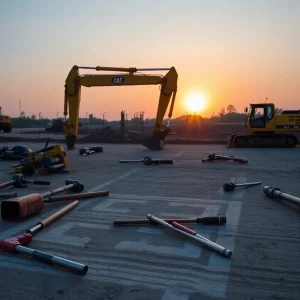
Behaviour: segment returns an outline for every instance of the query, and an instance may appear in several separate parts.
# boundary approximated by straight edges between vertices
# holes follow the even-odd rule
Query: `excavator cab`
[[[268,127],[270,121],[274,119],[275,115],[275,108],[273,104],[251,104],[250,106],[250,110],[248,114],[248,121],[246,127],[246,129],[253,131],[253,129],[258,128],[262,129]]]

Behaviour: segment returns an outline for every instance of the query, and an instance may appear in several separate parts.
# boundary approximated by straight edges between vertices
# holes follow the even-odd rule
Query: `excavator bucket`
[[[66,138],[66,142],[68,150],[70,150],[74,149],[74,147],[76,140],[76,136],[71,135],[67,135]]]
[[[154,134],[153,135],[149,137],[145,137],[144,139],[140,140],[141,144],[145,146],[147,148],[154,151],[162,149],[165,143],[165,138],[168,134],[170,132],[170,128],[154,132]]]

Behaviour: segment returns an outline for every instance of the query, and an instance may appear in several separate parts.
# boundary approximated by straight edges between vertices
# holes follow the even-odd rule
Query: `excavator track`
[[[240,148],[290,148],[294,147],[298,144],[298,140],[294,135],[290,134],[282,134],[278,133],[266,134],[245,134],[242,133],[238,134],[234,134],[229,138],[229,142],[227,146],[229,148],[235,147]]]

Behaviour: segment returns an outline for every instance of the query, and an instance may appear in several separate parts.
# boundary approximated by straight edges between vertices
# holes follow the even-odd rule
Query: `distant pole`
[[[86,129],[88,124],[88,119],[87,118],[88,112],[86,112]]]
[[[57,112],[57,120],[58,118],[59,112]]]
[[[19,99],[19,117],[21,114],[21,99]]]
[[[39,140],[40,138],[40,124],[41,116],[41,112],[39,112]]]
[[[105,111],[103,114],[103,127],[104,129],[105,117]]]

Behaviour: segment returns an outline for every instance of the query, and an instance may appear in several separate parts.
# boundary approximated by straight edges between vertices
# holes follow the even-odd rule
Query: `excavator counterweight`
[[[69,111],[69,122],[64,122],[64,129],[66,137],[66,142],[68,149],[73,149],[75,144],[78,133],[78,127],[81,92],[81,86],[87,87],[102,86],[121,86],[144,85],[160,85],[160,94],[156,117],[156,122],[154,128],[153,136],[144,138],[139,140],[143,145],[151,150],[162,150],[165,138],[171,130],[169,127],[162,125],[163,120],[167,109],[170,103],[168,118],[171,118],[175,101],[177,86],[178,75],[174,67],[168,68],[144,68],[140,69],[134,68],[94,67],[79,67],[75,65],[70,71],[66,79],[65,84],[64,116],[67,116]],[[79,69],[93,69],[97,71],[123,72],[116,74],[79,74]],[[162,76],[158,75],[148,75],[137,73],[141,71],[168,71],[166,75]]]

